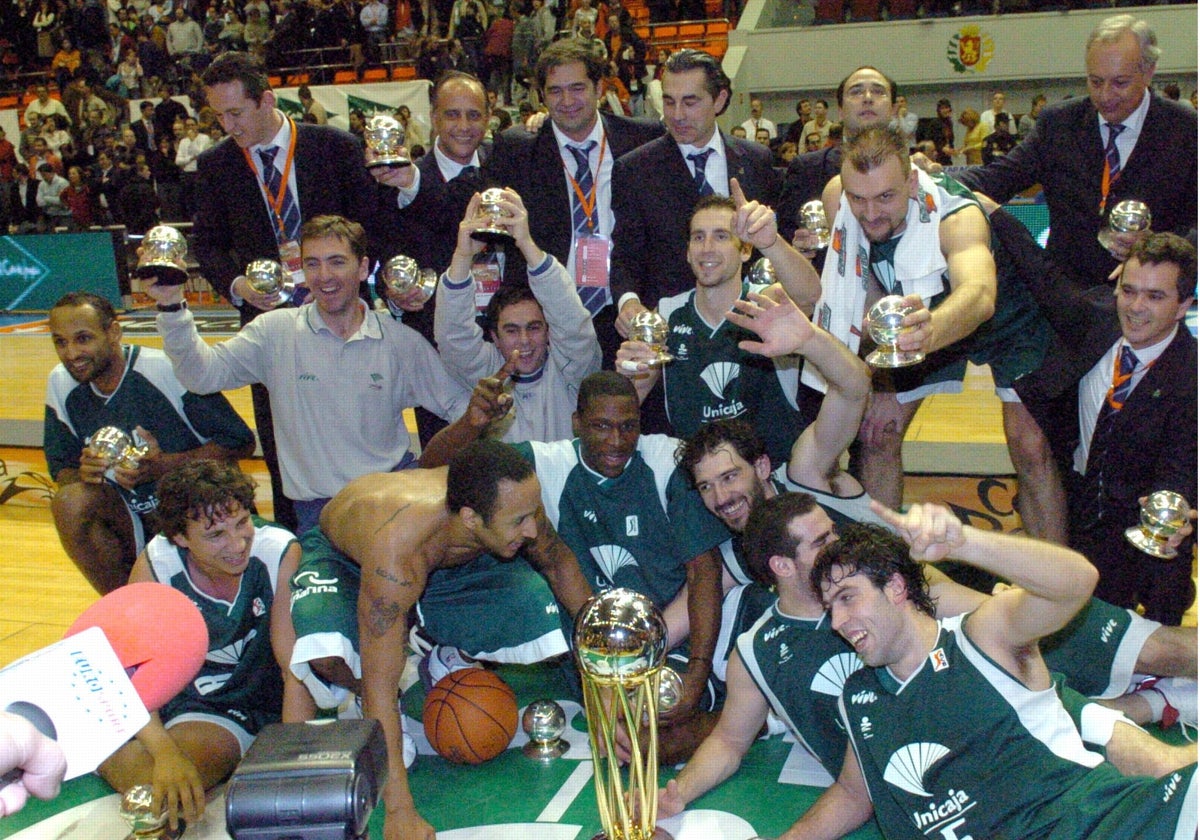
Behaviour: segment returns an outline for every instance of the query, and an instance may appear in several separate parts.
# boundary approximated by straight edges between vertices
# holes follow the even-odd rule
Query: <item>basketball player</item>
[[[568,651],[558,604],[572,617],[591,593],[574,556],[547,521],[538,480],[531,465],[506,444],[483,439],[459,449],[446,468],[367,475],[353,481],[334,497],[321,516],[321,527],[303,538],[304,560],[293,584],[293,616],[299,633],[291,671],[308,685],[320,707],[337,705],[348,690],[361,694],[364,716],[380,720],[387,740],[389,774],[384,793],[386,840],[434,840],[434,830],[417,812],[407,781],[397,691],[404,668],[409,609],[416,605],[426,633],[442,644],[455,646],[473,657],[528,664]]]

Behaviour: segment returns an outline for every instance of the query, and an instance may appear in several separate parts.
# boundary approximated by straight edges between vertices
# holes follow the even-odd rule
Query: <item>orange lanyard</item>
[[[580,205],[586,214],[589,231],[593,231],[593,214],[596,206],[599,175],[606,149],[606,133],[602,132],[602,137],[596,174],[593,178],[590,194],[585,197],[580,186],[571,172],[567,162],[559,156]]]
[[[1119,348],[1114,361],[1112,383],[1105,399],[1111,409],[1118,411],[1123,408],[1123,403],[1116,403],[1113,398],[1116,390],[1129,380],[1139,370],[1140,362],[1127,374],[1122,374],[1120,365],[1122,353]],[[1157,359],[1144,365],[1142,372],[1149,370]]]
[[[260,177],[248,149],[242,149],[245,160],[258,179],[268,203],[275,217],[282,239],[286,239],[286,233],[281,213],[291,172],[297,141],[297,129],[291,118],[285,115],[290,128],[290,139],[278,193],[273,195],[267,183],[267,174],[265,169]]]
[[[1110,165],[1106,155],[1102,176],[1101,189],[1101,199],[1099,205],[1099,212],[1102,216],[1106,209],[1107,199],[1109,195],[1111,184],[1113,183],[1110,172]]]

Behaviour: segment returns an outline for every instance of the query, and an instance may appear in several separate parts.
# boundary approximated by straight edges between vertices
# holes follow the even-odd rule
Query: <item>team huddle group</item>
[[[49,381],[44,451],[59,488],[51,507],[64,549],[98,591],[152,579],[186,592],[210,627],[210,655],[198,678],[99,770],[118,791],[148,781],[173,821],[195,819],[265,722],[306,720],[327,709],[380,720],[388,746],[385,837],[433,838],[407,783],[416,748],[403,730],[397,692],[410,654],[427,688],[457,669],[570,658],[571,620],[593,592],[625,586],[650,598],[667,619],[670,666],[682,675],[681,704],[659,723],[662,761],[686,764],[659,794],[659,815],[671,816],[734,773],[756,737],[789,730],[836,780],[785,837],[840,837],[873,817],[886,837],[1194,837],[1196,829],[1195,745],[1169,746],[1139,724],[1196,724],[1196,630],[1177,626],[1193,598],[1191,527],[1171,538],[1178,560],[1150,559],[1123,539],[1149,492],[1172,489],[1196,505],[1196,343],[1181,322],[1196,293],[1196,114],[1149,91],[1159,49],[1146,23],[1124,15],[1104,20],[1085,44],[1087,95],[1046,107],[1020,146],[988,167],[948,173],[911,152],[891,121],[897,85],[875,66],[855,69],[836,90],[846,141],[773,170],[769,150],[719,130],[731,82],[709,54],[684,49],[665,64],[661,125],[596,112],[602,63],[570,40],[546,48],[535,71],[547,118],[484,142],[489,105],[477,78],[451,71],[432,85],[433,149],[414,166],[383,168],[345,132],[287,119],[254,58],[229,52],[205,71],[205,92],[228,137],[199,158],[194,253],[207,280],[243,314],[240,333],[216,344],[201,338],[181,286],[151,284],[164,352],[125,344],[113,306],[91,293],[69,293],[49,313],[59,364]],[[967,361],[990,365],[1000,398],[1027,536],[977,530],[938,504],[902,506],[902,438],[924,396],[959,389]],[[898,347],[925,360],[903,368],[869,368],[864,314],[885,295],[902,296],[907,312]],[[253,484],[237,468],[256,440],[221,392],[252,384],[257,428],[272,478],[276,525],[255,516]],[[997,203],[1040,182],[1052,227],[1045,251]],[[373,267],[399,253],[439,272],[436,291],[388,284]],[[1097,238],[1113,205],[1128,198],[1150,205],[1154,231]],[[256,291],[242,272],[257,258],[277,259],[300,282],[289,296]],[[89,435],[112,424],[132,434],[142,455],[113,464],[89,447]],[[796,215],[806,201],[821,200],[833,237],[826,249]],[[415,455],[401,414],[415,407],[422,446]],[[641,331],[649,310],[665,320],[666,337]]]

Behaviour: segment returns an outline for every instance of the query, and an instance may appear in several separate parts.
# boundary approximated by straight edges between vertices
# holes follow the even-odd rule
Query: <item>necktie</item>
[[[694,169],[694,183],[698,193],[702,197],[714,194],[713,187],[710,185],[705,176],[705,170],[706,162],[713,150],[707,149],[703,151],[687,155],[688,160],[692,161]]]
[[[462,168],[453,180],[457,180],[461,178],[469,179],[479,172],[480,167],[473,165],[467,165]]]
[[[1108,171],[1108,180],[1109,184],[1115,183],[1121,173],[1121,163],[1120,154],[1116,144],[1117,137],[1127,128],[1123,124],[1105,123],[1109,133],[1107,144],[1105,148],[1106,167]]]
[[[572,209],[573,229],[576,239],[590,235],[595,231],[598,224],[598,208],[593,202],[590,214],[580,200],[580,195],[594,200],[594,181],[590,165],[590,153],[598,144],[593,140],[581,146],[566,145],[566,148],[575,159],[576,165],[574,180],[578,190],[572,189]],[[594,316],[607,305],[609,296],[608,288],[584,286],[578,288],[581,301],[590,314]]]
[[[1120,354],[1119,363],[1115,370],[1112,385],[1098,415],[1097,428],[1114,414],[1122,409],[1125,401],[1133,388],[1133,375],[1138,363],[1136,356],[1128,345],[1123,345]]]
[[[281,241],[299,241],[301,222],[300,213],[289,189],[284,195],[279,211],[282,227],[276,225],[277,238]],[[280,147],[274,146],[258,150],[263,167],[263,176],[269,195],[269,199],[274,200],[279,194],[282,183],[282,175],[273,164]]]
[[[301,225],[300,213],[290,190],[285,190],[282,202],[279,206],[279,215],[282,225],[277,221],[274,225],[277,241],[281,244],[286,241],[299,242]],[[273,164],[279,150],[278,145],[259,149],[259,154],[263,167],[263,175],[269,198],[273,207],[282,187],[282,175]],[[304,303],[308,295],[307,286],[296,286],[292,298],[292,303],[297,306]]]

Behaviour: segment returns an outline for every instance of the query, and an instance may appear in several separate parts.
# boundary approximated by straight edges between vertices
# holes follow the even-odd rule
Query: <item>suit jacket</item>
[[[544,250],[566,265],[573,234],[572,204],[557,143],[550,121],[546,120],[538,134],[531,134],[522,127],[515,127],[501,134],[494,144],[492,155],[485,169],[485,177],[489,184],[510,187],[519,193],[529,211],[530,229],[533,240]],[[615,162],[618,158],[663,134],[663,125],[600,113],[607,139],[606,154]],[[524,260],[517,259],[506,262],[506,278],[515,279],[514,270],[521,272],[520,279],[524,283]]]
[[[199,156],[195,192],[194,251],[203,275],[218,293],[230,300],[230,286],[249,261],[260,258],[279,259],[274,220],[264,202],[262,189],[256,173],[245,161],[242,150],[231,138],[225,138]],[[378,254],[380,215],[376,203],[376,184],[364,167],[362,147],[353,135],[332,127],[296,123],[297,139],[294,166],[301,213],[304,220],[325,214],[337,214],[361,223],[367,231],[369,254]],[[258,310],[243,304],[241,311],[243,324],[257,315]]]
[[[612,264],[611,285],[614,302],[627,292],[636,292],[645,306],[653,308],[660,298],[680,293],[694,287],[694,276],[686,260],[689,220],[698,198],[691,170],[672,137],[665,135],[623,156],[613,166],[613,207],[616,218]],[[777,187],[770,149],[760,144],[728,136],[723,133],[729,177],[738,179],[747,197],[768,204],[774,203]]]
[[[790,243],[797,227],[797,214],[803,204],[814,199],[819,199],[827,183],[841,171],[842,151],[840,145],[798,155],[788,165],[780,190],[777,212],[779,232]]]
[[[156,142],[159,136],[157,127],[155,127],[154,141],[151,141],[146,129],[145,123],[140,119],[131,123],[131,127],[135,135],[137,149],[148,154],[157,154],[157,149]]]
[[[1095,109],[1086,96],[1046,106],[1031,132],[1012,152],[982,168],[971,168],[955,175],[959,181],[1002,202],[1039,182],[1044,188],[1051,221],[1047,250],[1053,259],[1082,289],[1103,282],[1118,264],[1095,239],[1104,221],[1098,212],[1105,151]],[[1141,133],[1108,198],[1108,210],[1125,198],[1145,201],[1153,214],[1153,229],[1186,235],[1197,226],[1197,114],[1192,110],[1153,94]]]
[[[1062,282],[1031,286],[1058,335],[1039,369],[1017,381],[1016,390],[1050,440],[1064,478],[1070,477],[1072,528],[1085,529],[1100,517],[1128,525],[1138,521],[1138,497],[1163,488],[1177,491],[1196,504],[1197,464],[1197,344],[1182,321],[1172,342],[1142,378],[1116,416],[1107,447],[1090,447],[1086,474],[1081,480],[1072,476],[1072,457],[1079,440],[1079,383],[1121,336],[1112,295],[1106,286],[1085,294]],[[1095,479],[1102,471],[1105,479],[1102,488]]]

